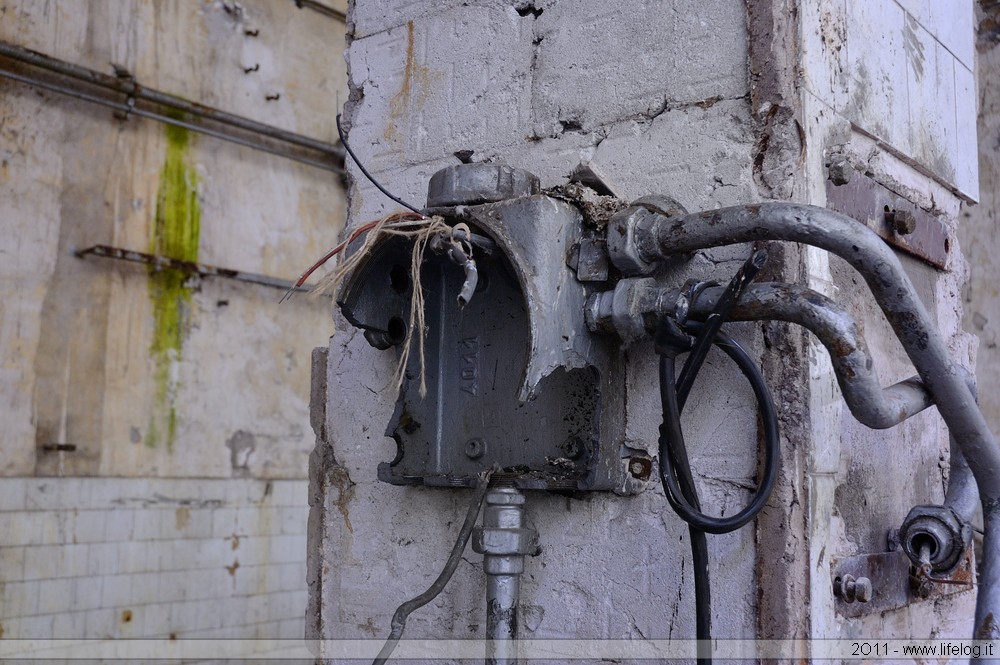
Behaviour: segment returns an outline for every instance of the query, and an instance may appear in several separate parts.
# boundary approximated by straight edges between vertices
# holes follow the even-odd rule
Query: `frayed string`
[[[350,273],[358,267],[383,236],[397,236],[413,240],[410,271],[412,290],[409,320],[394,381],[396,391],[401,389],[410,355],[412,351],[414,331],[419,331],[417,338],[420,383],[419,394],[421,398],[426,397],[425,356],[425,339],[424,296],[421,281],[421,267],[424,253],[432,237],[436,235],[451,235],[452,229],[438,216],[415,220],[399,220],[398,216],[392,215],[380,220],[368,231],[362,245],[348,257],[340,259],[332,271],[321,279],[308,296],[313,297],[326,293],[334,292]]]

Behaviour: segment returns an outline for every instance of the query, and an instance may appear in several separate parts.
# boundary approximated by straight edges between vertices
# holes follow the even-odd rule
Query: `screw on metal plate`
[[[873,591],[871,581],[865,577],[860,577],[856,579],[850,575],[845,575],[842,577],[839,576],[834,579],[834,595],[847,603],[852,603],[856,601],[862,603],[866,603],[871,600]]]
[[[486,443],[481,439],[475,438],[469,440],[465,445],[465,455],[471,459],[479,459],[486,453]]]
[[[904,210],[890,209],[887,206],[884,211],[884,216],[887,222],[891,224],[894,231],[901,235],[910,235],[916,228],[916,219],[914,215],[911,211]]]

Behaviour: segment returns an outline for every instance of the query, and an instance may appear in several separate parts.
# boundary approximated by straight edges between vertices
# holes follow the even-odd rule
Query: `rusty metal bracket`
[[[951,246],[949,231],[938,218],[877,182],[856,172],[849,182],[839,185],[830,180],[826,181],[827,207],[833,210],[863,222],[890,245],[920,259],[941,270],[946,270]]]
[[[904,552],[896,551],[834,559],[831,565],[831,577],[835,586],[835,609],[840,615],[851,618],[882,612],[903,607],[914,602],[936,599],[946,595],[967,591],[974,589],[974,563],[972,549],[968,548],[953,572],[930,580],[920,575]],[[862,601],[842,593],[837,593],[837,587],[843,587],[846,581],[855,584],[862,580],[870,584],[870,596],[867,601]]]
[[[79,259],[90,255],[145,264],[158,269],[170,269],[179,270],[189,274],[196,274],[203,277],[220,277],[286,290],[310,291],[311,287],[305,285],[296,287],[294,280],[287,280],[266,275],[224,268],[125,249],[104,245],[96,245],[74,252]]]

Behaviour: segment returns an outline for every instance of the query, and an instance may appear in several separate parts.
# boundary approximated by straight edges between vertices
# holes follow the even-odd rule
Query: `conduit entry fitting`
[[[491,484],[509,488],[493,495],[475,545],[491,562],[530,554],[525,543],[492,553],[486,534],[523,527],[496,524],[494,510],[516,512],[500,498],[522,496],[514,488],[635,493],[644,490],[654,466],[649,456],[624,444],[625,375],[622,349],[635,340],[653,336],[668,322],[706,321],[717,329],[723,308],[730,320],[779,320],[805,326],[827,347],[847,406],[860,422],[875,429],[890,428],[931,405],[937,405],[952,435],[952,474],[944,506],[916,506],[904,522],[902,547],[914,563],[942,572],[964,555],[971,539],[970,521],[978,493],[984,508],[986,532],[976,615],[976,638],[999,639],[1000,591],[998,560],[1000,553],[1000,451],[975,401],[973,379],[951,359],[896,255],[875,233],[849,217],[813,206],[777,203],[740,206],[690,214],[668,196],[645,197],[610,218],[605,228],[588,224],[575,204],[541,193],[535,175],[499,164],[466,164],[442,169],[431,178],[425,215],[439,215],[450,225],[465,224],[477,242],[471,252],[479,283],[465,303],[456,297],[469,283],[469,268],[444,252],[426,251],[420,268],[425,302],[428,394],[422,399],[417,391],[418,359],[411,353],[388,435],[397,441],[396,459],[379,464],[379,480],[400,485],[470,487],[484,468],[496,466]],[[862,274],[918,372],[916,376],[885,388],[879,385],[867,347],[855,321],[835,302],[800,285],[775,283],[742,284],[734,301],[723,305],[728,290],[711,283],[667,284],[660,269],[672,258],[712,247],[763,240],[801,242],[838,254]],[[398,347],[405,339],[413,285],[409,273],[411,245],[392,239],[378,243],[344,286],[338,300],[344,314],[376,348]],[[516,609],[517,589],[487,570],[491,598]],[[497,620],[490,630],[498,638],[507,628]]]
[[[513,642],[517,637],[520,577],[525,570],[525,555],[535,555],[538,550],[538,532],[524,525],[523,507],[526,497],[514,487],[493,489],[487,494],[482,523],[473,533],[473,551],[484,555],[483,566],[486,577],[486,634],[488,641],[487,661],[499,665],[506,665],[517,662],[516,646]]]

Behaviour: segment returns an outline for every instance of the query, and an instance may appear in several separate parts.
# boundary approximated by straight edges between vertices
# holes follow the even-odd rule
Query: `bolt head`
[[[627,465],[628,473],[635,478],[643,481],[648,480],[652,472],[652,460],[642,457],[631,457],[628,461]]]
[[[916,228],[916,219],[912,211],[904,210],[890,210],[885,213],[886,220],[890,222],[894,231],[900,235],[908,235],[914,232]]]
[[[607,244],[609,257],[614,266],[626,275],[645,275],[651,273],[657,265],[647,261],[641,256],[636,239],[636,228],[640,220],[651,214],[646,208],[639,206],[632,206],[610,217],[607,228]]]
[[[855,598],[858,602],[865,603],[869,602],[872,598],[873,590],[871,582],[869,578],[863,577],[855,579],[854,593],[855,591]]]
[[[486,444],[481,438],[475,438],[469,440],[465,445],[464,453],[467,457],[474,460],[483,457],[486,451]]]
[[[853,174],[854,170],[846,158],[841,156],[831,161],[828,167],[828,178],[835,186],[841,186],[849,183]]]

